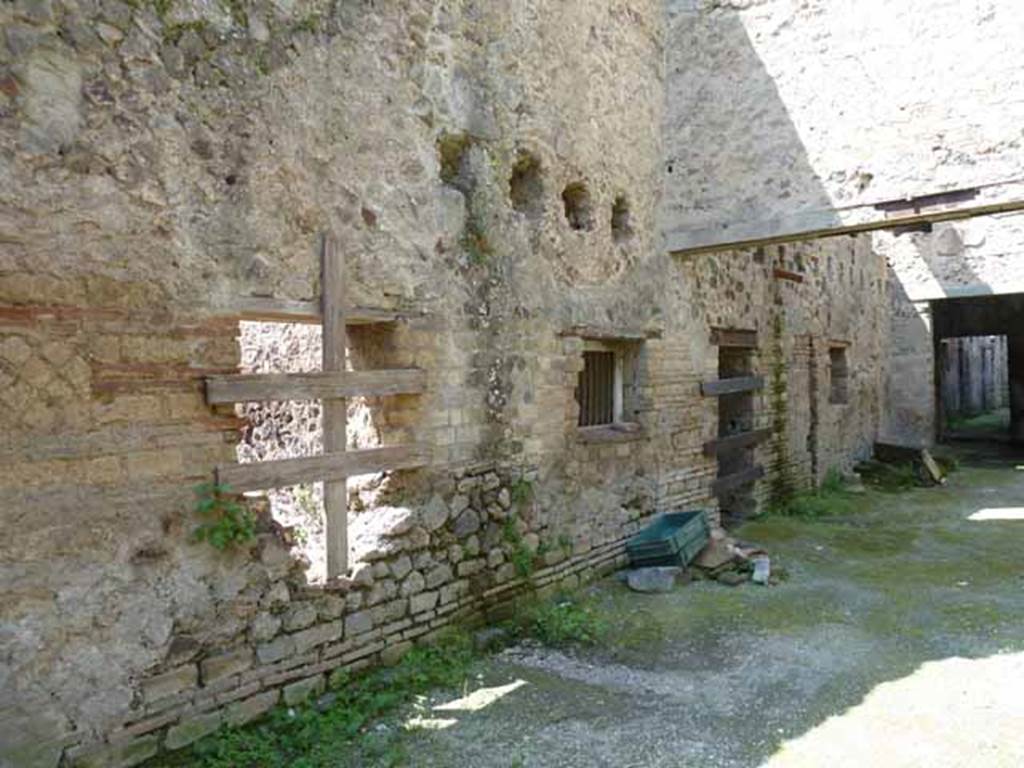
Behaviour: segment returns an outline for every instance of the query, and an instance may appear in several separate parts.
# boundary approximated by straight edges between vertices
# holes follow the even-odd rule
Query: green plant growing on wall
[[[511,545],[512,549],[510,560],[515,567],[517,574],[523,578],[529,578],[534,570],[534,554],[526,544],[518,529],[515,516],[510,516],[505,522],[503,530],[504,540]]]
[[[786,432],[787,420],[787,388],[785,354],[782,337],[785,325],[780,310],[772,317],[772,349],[773,359],[770,372],[769,395],[771,406],[771,425],[772,437],[771,446],[773,466],[772,478],[770,484],[770,503],[772,507],[779,508],[784,507],[793,495],[793,484],[790,472]]]
[[[574,547],[572,539],[566,532],[559,535],[557,542],[563,552],[567,557],[572,555]]]
[[[312,13],[297,21],[293,26],[293,31],[299,32],[304,31],[304,32],[315,33],[319,30],[322,21],[322,17],[318,14]]]
[[[528,479],[521,477],[513,482],[510,487],[510,493],[513,503],[520,509],[528,503],[533,497],[533,483]]]
[[[493,254],[494,250],[484,230],[484,226],[478,221],[477,217],[469,215],[462,239],[462,243],[467,252],[470,263],[476,266],[480,266],[486,263]]]
[[[230,13],[234,22],[241,27],[245,27],[248,25],[247,0],[220,0],[220,3],[225,10]]]
[[[201,36],[208,24],[202,20],[199,21],[170,24],[165,26],[163,35],[165,41],[169,44],[177,44],[186,33],[192,31]]]
[[[254,540],[256,535],[255,520],[250,511],[234,497],[230,487],[213,483],[205,483],[195,488],[198,499],[195,508],[197,515],[204,520],[193,532],[193,539],[198,542],[205,541],[219,551],[223,551],[239,546],[243,546]]]

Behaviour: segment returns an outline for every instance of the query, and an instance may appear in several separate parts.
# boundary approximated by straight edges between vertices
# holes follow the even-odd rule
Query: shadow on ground
[[[917,489],[896,494],[868,491],[855,514],[811,520],[771,518],[751,522],[739,531],[739,537],[765,545],[790,576],[780,587],[730,587],[702,581],[663,595],[636,595],[611,578],[593,587],[594,596],[613,629],[597,649],[570,655],[539,648],[513,648],[482,664],[478,684],[487,687],[508,686],[479,707],[448,706],[431,729],[412,730],[405,739],[411,766],[513,767],[808,766],[1024,765],[1024,703],[1017,693],[1024,688],[1024,520],[968,520],[977,510],[1024,507],[1024,457],[974,450],[945,488]]]
[[[1010,439],[1010,411],[1008,407],[998,409],[970,417],[950,420],[944,435],[944,439],[951,442],[997,442],[1008,443]]]

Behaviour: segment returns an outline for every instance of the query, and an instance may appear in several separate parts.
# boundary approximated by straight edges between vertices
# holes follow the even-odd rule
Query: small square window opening
[[[577,398],[580,405],[579,426],[583,427],[590,426],[609,425],[622,420],[622,363],[621,356],[610,350],[586,350],[584,354],[584,370],[580,373]]]
[[[642,353],[642,345],[632,340],[606,340],[588,339],[584,341],[583,360],[583,369],[579,374],[575,395],[579,408],[578,426],[582,428],[599,427],[611,427],[618,433],[637,433],[641,431],[636,421],[637,414],[638,392]]]

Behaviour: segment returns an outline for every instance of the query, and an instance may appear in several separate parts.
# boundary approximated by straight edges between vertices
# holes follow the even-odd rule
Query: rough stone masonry
[[[883,416],[889,274],[869,234],[671,256],[663,246],[663,228],[743,217],[749,201],[787,199],[786,184],[740,185],[765,151],[744,152],[747,136],[778,137],[786,169],[804,168],[792,127],[770,117],[785,105],[745,97],[749,111],[714,118],[723,82],[746,83],[731,69],[712,66],[694,82],[688,56],[753,58],[736,37],[693,38],[694,29],[741,29],[746,8],[784,13],[788,3],[698,3],[671,18],[660,0],[396,0],[392,2],[307,0],[9,0],[0,4],[0,515],[0,766],[129,766],[320,690],[336,671],[390,662],[452,623],[482,620],[524,593],[570,587],[622,563],[624,541],[658,510],[703,507],[715,525],[721,512],[753,511],[869,454]],[[262,448],[239,437],[257,415],[208,407],[202,379],[239,370],[241,306],[252,297],[310,301],[320,297],[319,241],[327,231],[346,255],[348,304],[393,310],[398,322],[349,329],[350,357],[355,367],[418,367],[427,373],[427,393],[363,403],[364,424],[378,443],[419,442],[431,448],[427,467],[380,477],[349,513],[355,547],[348,576],[326,586],[309,583],[292,534],[261,505],[257,542],[226,554],[194,541],[194,485],[211,479],[213,467]],[[617,426],[580,427],[578,393],[586,354],[602,344],[626,356]],[[729,406],[704,385],[741,375],[761,383]],[[731,466],[714,445],[739,431],[762,434]],[[283,455],[301,442],[283,438],[260,455]],[[287,407],[258,418],[294,418]]]

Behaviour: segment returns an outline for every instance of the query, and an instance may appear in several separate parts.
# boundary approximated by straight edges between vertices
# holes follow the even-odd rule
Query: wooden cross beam
[[[263,299],[244,300],[240,317],[275,322],[322,322],[323,332],[322,372],[310,373],[273,374],[241,374],[206,378],[206,399],[209,404],[320,399],[323,405],[324,452],[319,456],[220,466],[216,470],[217,482],[239,491],[275,488],[322,480],[324,485],[327,573],[329,579],[344,575],[348,568],[347,501],[347,477],[356,475],[420,467],[428,463],[430,450],[420,445],[395,445],[347,452],[347,398],[355,396],[385,396],[423,393],[426,383],[425,373],[417,368],[367,371],[346,371],[347,325],[394,322],[399,318],[394,312],[358,308],[350,312],[344,301],[345,284],[344,261],[329,233],[324,235],[322,250],[322,283],[320,304]]]
[[[347,342],[344,299],[344,261],[330,234],[325,234],[323,242],[321,294],[323,327],[322,350],[322,369],[324,373],[343,373],[345,369]],[[348,565],[347,504],[347,477],[341,477],[324,481],[325,527],[328,579],[345,574]],[[323,400],[323,448],[325,454],[345,452],[347,446],[347,401],[343,399]]]
[[[363,396],[376,397],[403,394],[419,394],[425,390],[425,373],[419,369],[384,369],[380,370],[285,374],[245,374],[208,377],[206,381],[206,396],[208,404],[324,399]]]

